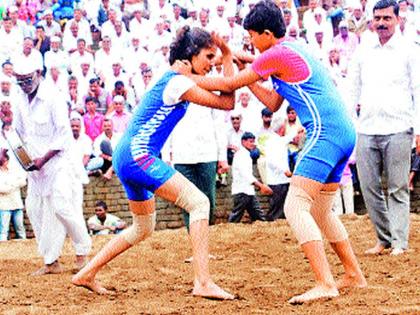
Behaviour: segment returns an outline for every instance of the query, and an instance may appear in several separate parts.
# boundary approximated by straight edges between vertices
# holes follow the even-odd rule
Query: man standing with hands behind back
[[[27,145],[29,153],[33,159],[34,164],[28,174],[28,188],[26,202],[27,213],[34,231],[40,255],[44,258],[44,266],[32,275],[40,275],[63,272],[58,261],[67,233],[73,241],[76,254],[76,269],[80,269],[86,263],[86,255],[90,252],[91,242],[83,217],[75,211],[73,202],[75,181],[71,166],[68,162],[69,158],[69,149],[72,137],[65,101],[49,90],[41,82],[41,69],[38,69],[35,63],[27,63],[20,61],[15,66],[15,72],[17,83],[22,91],[17,102],[18,108],[14,114],[14,123],[16,130]]]
[[[365,251],[366,254],[380,254],[387,248],[392,248],[391,255],[401,255],[408,247],[409,221],[409,193],[408,186],[410,166],[410,155],[414,132],[416,136],[417,154],[420,154],[420,49],[405,39],[396,29],[399,25],[399,6],[394,0],[379,0],[373,8],[373,26],[378,36],[376,41],[363,44],[357,50],[349,70],[349,80],[351,88],[352,104],[360,104],[360,115],[358,120],[357,165],[361,188],[369,214],[377,235],[377,242],[375,246]],[[386,176],[388,193],[387,202],[382,187],[383,172]]]

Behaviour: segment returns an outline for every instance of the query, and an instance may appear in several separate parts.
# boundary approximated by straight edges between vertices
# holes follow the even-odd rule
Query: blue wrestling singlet
[[[173,105],[168,105],[163,102],[163,93],[169,81],[175,76],[180,74],[173,71],[168,71],[163,76],[144,96],[141,102],[137,107],[130,123],[121,140],[118,144],[113,155],[113,164],[114,170],[121,181],[126,191],[129,200],[138,201],[148,200],[153,196],[153,192],[174,175],[176,171],[158,157],[163,146],[173,129],[185,114],[189,102],[183,101]]]
[[[352,122],[346,110],[344,103],[328,73],[327,69],[299,44],[285,39],[259,56],[253,63],[253,70],[261,76],[265,78],[271,75],[274,89],[289,102],[296,111],[302,124],[306,128],[307,138],[304,147],[300,153],[295,168],[294,175],[298,175],[315,180],[322,183],[338,183],[348,159],[354,148],[356,135]],[[280,79],[273,75],[275,73],[280,73]]]

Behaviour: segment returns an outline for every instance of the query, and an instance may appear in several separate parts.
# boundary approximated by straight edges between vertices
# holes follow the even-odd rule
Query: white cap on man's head
[[[348,22],[346,20],[342,20],[339,24],[339,28],[349,28]]]
[[[43,13],[43,16],[50,15],[54,14],[52,13],[54,12],[50,9],[46,9]]]
[[[13,82],[12,78],[9,77],[9,76],[2,74],[0,74],[0,83],[7,82],[11,83]]]
[[[124,103],[125,101],[124,97],[121,95],[115,95],[113,99],[113,102],[116,103]]]
[[[9,14],[11,12],[18,12],[19,9],[18,8],[16,5],[13,5],[9,7],[8,10]]]
[[[61,42],[61,38],[58,36],[52,36],[50,40],[50,42]]]

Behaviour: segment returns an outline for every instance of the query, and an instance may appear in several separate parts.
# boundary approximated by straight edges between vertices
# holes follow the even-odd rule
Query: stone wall
[[[94,214],[94,208],[96,201],[103,200],[108,204],[109,212],[118,216],[127,222],[131,223],[131,216],[128,208],[128,204],[124,190],[120,184],[118,179],[115,175],[111,181],[107,181],[101,178],[90,177],[91,182],[85,186],[84,197],[84,215],[86,219]],[[171,204],[157,198],[156,206],[157,214],[157,221],[156,230],[172,228],[179,228],[184,225],[180,209]],[[216,223],[226,222],[229,214],[232,208],[232,201],[230,185],[230,178],[229,178],[227,187],[218,188],[216,192],[217,198],[215,215],[216,219]],[[420,213],[420,181],[417,181],[415,189],[411,194],[411,212]],[[363,215],[366,211],[362,196],[355,196],[355,212]],[[265,211],[268,209],[268,197],[258,195],[261,206]],[[26,216],[25,217],[25,222],[28,237],[33,237],[32,229]],[[243,220],[248,220],[247,215]]]

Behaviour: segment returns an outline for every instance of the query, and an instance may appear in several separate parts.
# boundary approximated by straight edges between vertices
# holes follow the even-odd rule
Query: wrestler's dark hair
[[[375,5],[373,8],[373,14],[376,10],[385,9],[389,7],[393,7],[393,11],[396,16],[399,16],[399,6],[397,2],[393,0],[379,0]]]
[[[272,0],[262,0],[255,5],[248,14],[245,18],[243,25],[244,29],[254,31],[261,35],[265,30],[271,31],[276,38],[280,38],[286,35],[286,28],[281,10]]]
[[[177,60],[186,60],[191,61],[192,57],[198,55],[202,49],[206,48],[210,48],[215,44],[209,32],[206,31],[200,28],[192,28],[192,29],[188,26],[184,26],[179,30],[175,39],[170,46],[169,64],[172,65]]]

